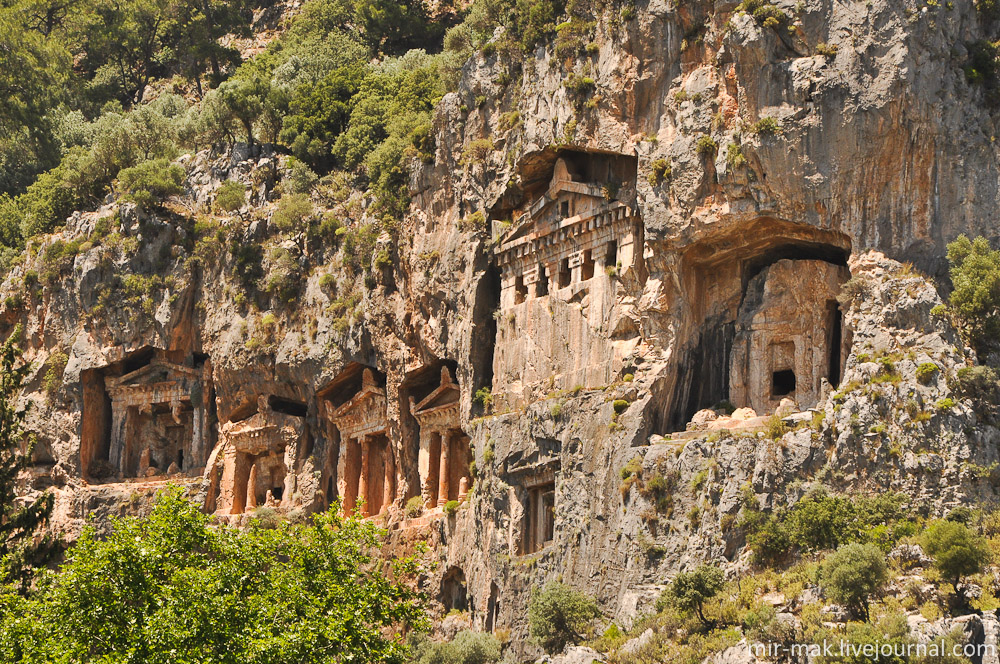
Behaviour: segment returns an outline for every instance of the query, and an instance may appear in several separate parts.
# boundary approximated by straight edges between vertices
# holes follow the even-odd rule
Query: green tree
[[[53,507],[53,495],[47,492],[36,498],[23,503],[17,492],[17,476],[29,466],[35,439],[24,430],[25,411],[17,408],[17,400],[32,366],[22,362],[20,346],[21,329],[19,325],[0,348],[0,566],[0,582],[15,583],[24,589],[32,574],[32,568],[42,563],[52,550],[52,541],[46,536],[35,542],[37,530],[47,522]]]
[[[338,516],[335,509],[317,516],[307,525],[272,524],[273,528],[255,525],[243,530],[210,524],[210,518],[173,488],[160,495],[149,517],[114,520],[108,538],[88,528],[68,554],[66,563],[20,600],[12,594],[0,595],[0,662],[212,662],[216,664],[299,664],[303,662],[400,662],[407,651],[400,634],[404,628],[423,628],[426,624],[420,596],[403,581],[420,572],[413,559],[397,560],[388,569],[376,555],[385,534],[373,524]]]
[[[560,582],[554,581],[548,583],[540,590],[533,590],[528,609],[529,630],[532,637],[549,653],[561,652],[567,644],[575,643],[583,638],[592,620],[599,616],[600,612],[594,599]]]
[[[947,254],[951,266],[950,273],[954,289],[950,297],[950,304],[962,322],[971,342],[979,352],[995,345],[1000,333],[1000,251],[993,250],[983,236],[970,241],[964,234],[947,245]]]
[[[235,212],[240,210],[244,205],[246,201],[246,186],[241,182],[233,180],[226,180],[219,188],[216,194],[215,203],[218,208],[225,212]]]
[[[707,619],[703,610],[704,603],[720,592],[724,584],[722,570],[717,567],[701,563],[693,572],[680,572],[664,593],[664,599],[683,612],[694,612],[703,623],[708,626],[714,625],[714,621]]]
[[[889,579],[884,553],[876,546],[872,544],[852,543],[844,545],[825,559],[821,568],[821,581],[830,597],[835,601],[843,604],[863,617],[866,622],[870,619],[869,605],[870,597],[881,589]]]
[[[951,582],[956,593],[964,600],[964,594],[960,589],[961,578],[980,572],[985,564],[990,560],[990,551],[985,540],[971,531],[966,525],[955,521],[940,520],[932,523],[922,535],[921,544],[924,550],[934,561],[935,567],[939,570],[943,577]]]

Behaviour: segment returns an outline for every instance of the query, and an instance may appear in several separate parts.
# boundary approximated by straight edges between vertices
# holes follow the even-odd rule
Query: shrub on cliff
[[[965,525],[956,521],[941,520],[931,524],[921,537],[921,544],[925,551],[934,561],[935,566],[944,578],[950,582],[958,595],[964,600],[959,584],[964,577],[980,572],[990,559],[990,550],[985,539],[975,534]]]
[[[117,179],[117,185],[122,193],[124,199],[136,203],[139,207],[147,208],[167,197],[183,193],[183,187],[184,171],[182,167],[170,164],[168,160],[164,158],[145,162],[134,167],[128,168],[120,172]]]
[[[722,569],[709,565],[701,564],[693,572],[685,573],[679,573],[664,593],[663,599],[667,603],[686,613],[695,613],[702,623],[708,626],[714,625],[714,621],[708,619],[704,614],[704,603],[719,593],[722,589],[724,582]]]
[[[950,303],[971,343],[980,352],[993,349],[1000,334],[1000,252],[991,248],[987,240],[981,236],[971,241],[966,235],[960,235],[957,239],[947,245],[950,273],[954,289],[950,298]]]
[[[0,592],[0,662],[213,662],[221,664],[296,664],[309,661],[403,662],[407,649],[400,638],[404,626],[422,628],[427,624],[418,594],[402,581],[420,572],[412,559],[394,561],[389,575],[377,553],[383,534],[374,524],[338,516],[338,505],[306,525],[281,524],[272,530],[253,526],[245,530],[210,525],[210,518],[175,489],[162,493],[149,517],[113,520],[113,531],[107,538],[88,528],[68,554],[66,563],[23,596]]]
[[[877,547],[871,544],[850,543],[841,547],[824,560],[820,574],[822,583],[831,599],[845,605],[868,622],[869,618],[869,603],[871,596],[879,591],[889,579],[884,553]]]
[[[600,612],[594,599],[560,582],[554,581],[546,584],[542,590],[534,589],[528,609],[529,632],[537,643],[549,653],[560,653],[568,644],[577,643],[585,637],[593,620],[599,616]]]

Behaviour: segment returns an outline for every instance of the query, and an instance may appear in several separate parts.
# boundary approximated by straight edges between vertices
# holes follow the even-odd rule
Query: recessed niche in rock
[[[555,490],[554,473],[546,472],[531,478],[523,488],[523,514],[519,554],[524,555],[534,553],[541,550],[554,539],[555,517]]]
[[[371,369],[366,367],[362,372],[362,380],[359,390],[345,402],[336,407],[328,400],[321,400],[321,413],[335,426],[339,439],[336,468],[337,488],[346,513],[352,513],[363,500],[360,513],[364,517],[379,514],[391,505],[395,497],[396,464],[392,446],[387,436],[387,405],[384,384]]]
[[[841,358],[846,356],[841,318],[836,298],[849,275],[846,267],[819,260],[801,260],[783,259],[765,268],[750,281],[738,316],[730,363],[730,399],[734,405],[751,407],[759,414],[774,412],[783,398],[792,399],[802,410],[815,406],[821,398],[825,381],[828,386],[835,386],[842,371]]]
[[[297,454],[310,434],[304,415],[305,404],[272,395],[260,395],[257,401],[256,413],[245,417],[242,408],[234,412],[234,417],[241,418],[225,423],[221,428],[220,439],[209,460],[207,472],[210,482],[207,510],[220,514],[240,514],[261,506],[288,507],[293,488],[294,474],[289,471],[295,467]]]
[[[554,376],[558,387],[608,384],[622,367],[622,359],[639,343],[638,329],[634,323],[621,324],[632,313],[622,302],[644,281],[643,226],[635,207],[636,158],[625,155],[564,150],[544,152],[527,160],[520,170],[524,189],[509,195],[491,214],[501,232],[494,254],[501,271],[500,314],[494,364],[494,393],[509,405],[529,401],[542,383]]]
[[[462,568],[452,566],[445,574],[442,579],[441,585],[440,600],[446,611],[446,612],[457,611],[467,611],[470,609],[466,578]]]
[[[82,377],[84,405],[81,429],[81,463],[84,476],[90,479],[111,479],[163,475],[168,473],[192,471],[203,467],[213,439],[213,399],[211,362],[206,358],[146,347],[109,367],[84,371]]]
[[[845,235],[772,219],[760,220],[689,246],[682,257],[681,284],[690,313],[689,324],[678,336],[680,349],[676,378],[663,430],[681,430],[697,411],[727,402],[736,407],[750,407],[759,415],[773,413],[783,399],[792,399],[801,410],[811,408],[821,400],[826,385],[834,387],[839,383],[851,333],[843,328],[842,316],[836,298],[850,274],[846,266],[850,243]]]
[[[409,409],[419,426],[419,444],[418,463],[422,498],[426,508],[443,507],[449,500],[463,500],[470,487],[469,465],[471,458],[469,438],[460,428],[459,400],[460,394],[459,388],[452,378],[450,370],[446,365],[442,365],[440,371],[440,382],[434,390],[418,402],[413,396],[409,396]]]

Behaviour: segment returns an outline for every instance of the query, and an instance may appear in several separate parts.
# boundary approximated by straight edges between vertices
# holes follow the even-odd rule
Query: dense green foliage
[[[943,520],[932,523],[922,535],[921,542],[925,552],[934,560],[935,566],[946,580],[951,582],[955,590],[959,593],[959,584],[964,577],[980,572],[983,567],[990,559],[989,547],[985,539],[975,534],[964,524],[958,521]]]
[[[384,565],[374,557],[382,534],[373,524],[337,516],[336,508],[305,525],[272,524],[274,528],[259,526],[244,530],[210,526],[208,516],[173,489],[162,494],[148,518],[115,520],[111,536],[103,540],[92,530],[86,530],[59,571],[43,575],[25,598],[9,592],[0,596],[0,662],[197,662],[264,664],[315,662],[401,662],[406,651],[400,631],[424,626],[425,620],[419,596],[402,582],[417,570],[412,560],[396,561],[390,578],[384,575]]]
[[[831,495],[820,488],[809,493],[790,508],[767,514],[760,511],[752,494],[744,495],[744,512],[741,524],[747,531],[747,540],[758,562],[769,564],[779,561],[793,550],[812,551],[836,548],[843,544],[853,542],[872,543],[887,551],[901,537],[915,533],[915,525],[907,516],[902,495],[890,493],[852,499],[847,497]]]
[[[21,331],[19,326],[0,348],[0,583],[15,583],[21,588],[30,580],[32,567],[43,563],[51,550],[51,541],[46,537],[35,540],[36,532],[50,516],[53,506],[53,496],[48,492],[35,499],[23,502],[18,500],[17,483],[18,475],[30,465],[31,452],[34,446],[34,438],[27,435],[23,428],[26,411],[18,409],[16,400],[31,369],[31,365],[23,363],[19,346]],[[21,449],[27,438],[26,450]]]
[[[950,298],[950,303],[974,347],[980,352],[993,347],[1000,336],[1000,251],[992,249],[986,239],[980,236],[973,240],[961,234],[956,240],[948,244],[948,258],[951,265],[950,275],[954,289]]]
[[[868,621],[870,612],[869,607],[870,597],[882,588],[888,580],[888,572],[884,552],[873,544],[850,543],[842,546],[826,558],[821,569],[821,580],[830,598],[845,605]]]
[[[720,592],[723,586],[723,574],[721,569],[713,566],[701,564],[692,572],[680,572],[665,592],[664,599],[680,610],[686,612],[695,612],[704,625],[710,625],[711,621],[706,618],[703,609],[704,603]]]
[[[537,589],[533,590],[528,611],[528,618],[530,633],[534,640],[549,653],[561,652],[567,644],[579,642],[585,635],[591,623],[600,613],[594,599],[560,582],[554,581],[546,584],[541,590]]]
[[[500,660],[501,650],[499,641],[491,634],[463,630],[457,634],[453,640],[448,642],[434,642],[420,634],[412,639],[413,654],[412,659],[413,664],[492,664]]]

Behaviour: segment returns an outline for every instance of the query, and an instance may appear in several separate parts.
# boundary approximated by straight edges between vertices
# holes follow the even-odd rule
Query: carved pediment
[[[334,410],[330,418],[345,437],[351,437],[383,431],[387,427],[386,420],[387,402],[384,390],[378,386],[370,369],[365,369],[363,375],[362,388],[354,397]]]
[[[452,379],[448,367],[442,367],[440,386],[418,403],[414,404],[411,398],[411,412],[422,426],[433,425],[457,426],[459,417],[458,409],[460,394],[458,386]]]

